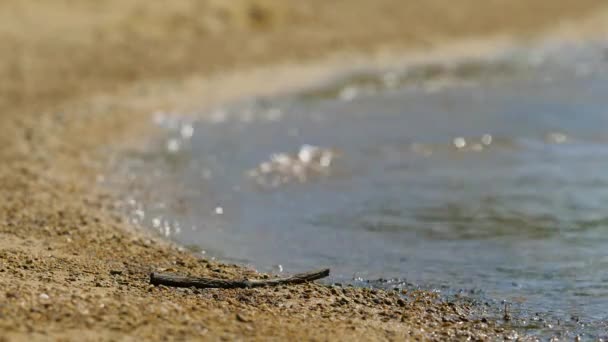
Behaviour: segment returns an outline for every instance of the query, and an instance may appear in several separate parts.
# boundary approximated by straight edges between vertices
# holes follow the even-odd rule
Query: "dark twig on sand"
[[[154,285],[162,285],[176,287],[216,288],[247,288],[297,284],[308,282],[327,277],[330,272],[329,268],[320,270],[297,274],[284,278],[253,280],[243,279],[245,280],[229,280],[213,278],[178,276],[180,275],[161,273],[150,273],[150,283]]]

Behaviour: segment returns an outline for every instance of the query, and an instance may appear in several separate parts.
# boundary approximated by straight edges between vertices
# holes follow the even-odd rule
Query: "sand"
[[[533,41],[547,35],[572,38],[604,35],[607,5],[601,0],[506,0],[416,1],[312,0],[304,2],[274,0],[194,1],[152,2],[141,0],[76,1],[46,0],[35,1],[7,0],[0,2],[0,202],[0,340],[267,339],[351,340],[355,339],[492,339],[516,336],[500,322],[470,317],[468,305],[442,303],[431,292],[408,293],[405,302],[397,293],[315,285],[243,290],[194,290],[149,286],[148,273],[159,270],[220,278],[263,277],[252,270],[198,258],[128,222],[121,215],[116,203],[119,195],[97,184],[98,178],[106,172],[112,157],[126,150],[141,147],[154,136],[152,112],[213,105],[245,96],[275,94],[320,82],[334,72],[367,65],[379,67],[450,53],[475,55],[500,45]]]

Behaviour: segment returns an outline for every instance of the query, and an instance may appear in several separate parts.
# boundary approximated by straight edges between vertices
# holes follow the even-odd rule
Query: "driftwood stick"
[[[214,278],[194,277],[190,277],[164,273],[150,273],[150,283],[153,285],[162,285],[174,287],[218,288],[247,288],[273,286],[282,285],[299,284],[327,277],[330,272],[329,268],[320,270],[297,274],[284,278],[252,280],[245,279],[241,280],[227,280]]]

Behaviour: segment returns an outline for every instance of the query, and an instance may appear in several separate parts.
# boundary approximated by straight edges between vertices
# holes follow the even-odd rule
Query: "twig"
[[[228,280],[213,278],[179,276],[179,275],[163,273],[150,273],[150,283],[153,285],[162,285],[176,287],[216,288],[246,288],[261,287],[283,285],[298,284],[312,281],[326,277],[330,274],[329,268],[320,270],[297,274],[285,278],[281,278],[258,280],[250,280],[246,279],[240,280]]]

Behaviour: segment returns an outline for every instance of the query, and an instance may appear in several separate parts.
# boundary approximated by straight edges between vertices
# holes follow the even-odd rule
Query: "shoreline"
[[[54,103],[25,104],[20,101],[2,105],[4,111],[13,113],[0,118],[5,131],[2,137],[0,183],[8,193],[0,203],[0,328],[8,340],[60,338],[73,339],[114,339],[139,338],[158,339],[165,335],[180,338],[296,338],[337,339],[359,338],[374,339],[449,339],[470,337],[484,339],[512,336],[512,332],[493,322],[468,320],[468,307],[437,302],[433,294],[424,292],[408,295],[411,301],[403,302],[393,293],[363,289],[333,288],[312,284],[289,288],[245,290],[182,290],[150,286],[147,281],[149,272],[154,270],[223,278],[260,277],[256,272],[240,267],[197,258],[175,245],[129,224],[118,214],[114,197],[104,189],[94,185],[97,177],[105,172],[111,155],[127,149],[141,147],[155,133],[150,118],[155,110],[185,110],[224,103],[246,96],[268,96],[328,81],[330,76],[365,67],[380,68],[404,65],[404,56],[411,61],[428,59],[432,54],[426,47],[416,56],[415,47],[400,47],[370,54],[355,54],[350,63],[343,63],[344,53],[307,63],[293,59],[294,63],[270,64],[256,68],[248,66],[236,71],[228,62],[222,71],[174,80],[145,80],[121,87],[116,91],[76,97]],[[517,34],[503,40],[486,38],[465,43],[454,41],[454,51],[479,53],[489,40],[506,47],[519,41]],[[570,31],[574,40],[585,30],[572,23],[572,27],[557,28],[558,36],[563,37]],[[590,19],[590,33],[603,35],[596,26],[601,19]],[[497,51],[494,45],[487,52]]]

